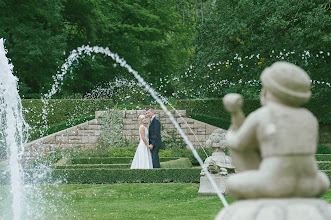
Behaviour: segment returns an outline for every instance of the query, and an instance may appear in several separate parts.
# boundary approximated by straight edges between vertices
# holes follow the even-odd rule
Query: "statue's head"
[[[297,66],[293,64],[286,62],[276,62],[269,67],[268,67],[262,72],[261,76],[262,88],[273,95],[276,98],[285,104],[292,106],[299,106],[305,104],[309,100],[311,96],[310,83],[310,78],[304,70]]]

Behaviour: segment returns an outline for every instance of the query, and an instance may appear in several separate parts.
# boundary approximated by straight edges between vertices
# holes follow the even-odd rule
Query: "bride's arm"
[[[145,130],[144,126],[140,126],[139,130],[140,132],[141,137],[146,146],[148,146],[148,143],[145,137]]]

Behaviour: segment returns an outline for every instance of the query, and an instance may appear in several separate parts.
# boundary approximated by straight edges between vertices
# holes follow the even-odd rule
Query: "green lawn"
[[[95,185],[41,185],[40,188],[47,204],[45,210],[38,208],[36,212],[43,212],[45,216],[32,215],[31,219],[84,219],[213,219],[223,206],[219,198],[215,196],[198,196],[197,193],[199,188],[199,184],[173,184],[169,183],[163,184],[140,184],[117,184]],[[5,198],[9,190],[8,186],[0,186],[0,213],[5,213],[3,200],[1,203],[1,198]],[[331,204],[331,189],[322,198]],[[235,201],[226,195],[227,202],[231,203]],[[33,203],[39,199],[32,197],[28,200]],[[63,196],[58,196],[60,192]]]

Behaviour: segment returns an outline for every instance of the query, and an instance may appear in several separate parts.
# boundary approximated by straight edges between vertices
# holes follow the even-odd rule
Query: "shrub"
[[[176,160],[172,160],[165,162],[161,162],[160,164],[162,169],[163,168],[191,168],[192,166],[192,164],[190,160],[188,159],[190,158],[180,158]]]
[[[316,154],[331,154],[331,150],[330,147],[320,144],[319,143]]]
[[[331,161],[321,161],[317,162],[317,163],[319,170],[331,170]]]
[[[230,121],[225,120],[221,118],[214,117],[202,114],[192,113],[191,112],[190,117],[199,121],[201,121],[214,126],[225,129],[227,130],[230,126]]]
[[[69,184],[96,184],[119,183],[142,183],[140,182],[149,183],[162,183],[166,182],[189,183],[198,183],[200,180],[200,175],[201,169],[164,169],[159,169],[95,169],[57,169],[53,171],[52,176],[53,179],[65,179],[65,182]]]
[[[193,99],[181,100],[177,100],[176,104],[176,108],[179,109],[185,109],[189,111],[189,113],[199,114],[206,115],[214,117],[221,118],[226,121],[230,121],[230,114],[224,109],[221,98],[213,98],[211,99]],[[258,100],[244,100],[243,110],[246,115],[250,113],[260,107],[260,101]]]
[[[101,124],[102,130],[100,145],[104,147],[119,147],[123,146],[122,133],[123,127],[123,123],[122,112],[115,108],[110,110],[109,110],[102,115],[99,120],[100,124]]]
[[[47,111],[46,120],[48,125],[60,123],[66,121],[70,122],[76,118],[85,117],[90,116],[95,114],[95,111],[98,111],[110,109],[114,106],[113,101],[109,99],[51,99],[47,100],[47,106],[44,104],[41,99],[23,99],[22,101],[24,118],[27,123],[33,128],[37,127],[39,129],[44,123],[44,119],[42,119],[42,108],[47,107]]]
[[[176,100],[176,109],[187,109],[190,113],[207,115],[213,117],[222,118],[223,120],[230,121],[230,115],[224,108],[221,98],[213,98],[209,99],[196,99]],[[329,93],[325,92],[326,93],[316,98],[310,100],[307,104],[303,106],[312,112],[317,118],[320,123],[331,123],[331,111],[330,113],[331,104],[329,96]],[[244,100],[243,110],[246,116],[247,115],[260,107],[260,100],[256,99],[252,100]]]
[[[315,155],[316,161],[331,161],[331,154],[317,154]]]

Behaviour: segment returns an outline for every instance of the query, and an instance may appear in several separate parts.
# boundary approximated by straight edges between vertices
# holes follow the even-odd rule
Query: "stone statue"
[[[208,157],[205,161],[204,164],[207,168],[210,173],[215,174],[226,175],[229,173],[234,173],[235,168],[232,164],[232,160],[230,156],[225,155],[224,151],[227,147],[225,138],[225,134],[224,130],[220,129],[216,129],[210,136],[206,142],[206,147],[211,148],[213,148],[213,151],[212,156]]]
[[[304,197],[317,197],[328,191],[329,181],[327,176],[318,170],[314,155],[317,149],[318,135],[318,123],[316,118],[306,109],[299,107],[308,101],[311,95],[310,86],[310,78],[306,72],[293,64],[282,62],[278,62],[264,70],[261,76],[262,86],[261,101],[262,107],[252,113],[245,119],[241,110],[242,98],[239,94],[229,94],[224,97],[224,107],[230,112],[232,119],[232,124],[226,136],[230,153],[239,174],[229,178],[228,190],[231,196],[238,199],[259,198]]]
[[[224,150],[226,149],[225,132],[223,129],[216,129],[209,137],[206,143],[206,147],[211,148],[212,146],[213,150],[212,155],[205,160],[204,165],[208,170],[211,174],[221,191],[225,192],[226,190],[225,184],[227,177],[227,175],[235,172],[235,168],[232,164],[232,160],[229,156],[225,155]],[[198,194],[201,195],[207,195],[216,194],[207,177],[204,171],[202,169],[201,174],[200,181],[200,186]]]
[[[239,201],[229,207],[222,210],[216,218],[224,220],[251,219],[331,219],[331,206],[325,202],[314,198],[319,197],[328,190],[330,182],[327,176],[318,170],[314,155],[317,149],[318,135],[318,122],[311,112],[301,106],[311,98],[310,79],[307,73],[296,65],[285,62],[277,62],[264,70],[261,75],[262,89],[260,98],[262,107],[251,113],[246,119],[241,109],[244,99],[238,94],[229,94],[224,97],[223,102],[226,109],[232,116],[231,126],[226,136],[229,152],[238,173],[228,177],[227,190],[232,198],[249,200]]]

